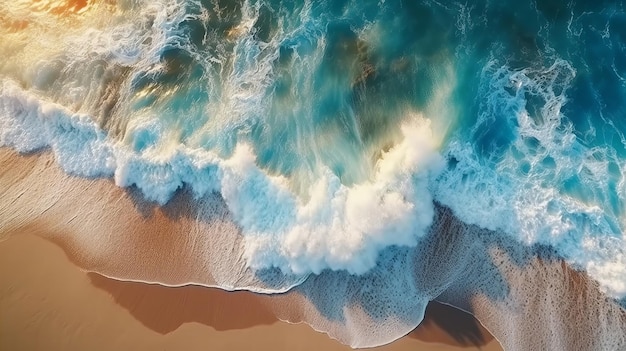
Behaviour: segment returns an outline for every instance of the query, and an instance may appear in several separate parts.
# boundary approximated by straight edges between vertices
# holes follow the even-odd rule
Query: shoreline
[[[61,248],[49,241],[29,233],[21,233],[0,243],[0,281],[4,282],[5,289],[0,289],[0,305],[6,313],[0,319],[0,346],[4,349],[61,350],[67,347],[100,350],[120,348],[151,349],[153,345],[168,349],[176,349],[183,344],[191,350],[214,346],[231,347],[235,349],[250,348],[289,350],[296,346],[301,350],[316,350],[322,348],[329,350],[351,350],[347,347],[302,323],[293,324],[280,321],[267,310],[254,301],[260,295],[249,292],[229,292],[218,289],[194,286],[172,288],[153,284],[118,281],[93,273],[85,273],[72,264]],[[422,325],[406,336],[387,345],[376,347],[371,350],[478,350],[479,347],[454,342],[454,338],[432,320],[432,315],[428,313]],[[213,315],[193,299],[209,296],[216,311]],[[502,350],[493,338],[480,345],[481,350]],[[41,347],[27,343],[24,339],[29,335],[38,335]],[[116,339],[112,334],[119,327],[130,330],[124,337]],[[180,334],[193,333],[194,343],[188,345]],[[54,340],[50,340],[52,335],[64,341],[56,348]],[[189,319],[187,313],[198,313],[197,317],[205,320]],[[143,345],[140,340],[155,339],[154,344]],[[431,336],[425,341],[423,335]]]
[[[189,315],[167,318],[160,323],[170,324],[158,326],[159,319],[150,319],[150,312],[164,305],[177,303],[219,295],[219,300],[235,308],[246,301],[259,300],[254,303],[265,311],[262,325],[271,328],[275,325],[281,325],[280,330],[285,329],[284,325],[293,325],[310,339],[327,341],[339,349],[349,349],[322,332],[316,331],[306,323],[293,323],[279,320],[272,311],[273,295],[265,295],[244,291],[229,291],[190,284],[169,287],[160,282],[154,284],[110,278],[93,268],[109,261],[105,252],[92,247],[90,252],[103,253],[92,260],[87,260],[80,249],[86,244],[95,245],[98,241],[89,240],[88,232],[82,237],[63,234],[68,230],[98,231],[102,223],[79,223],[77,230],[71,219],[68,227],[67,216],[79,211],[84,207],[97,208],[94,203],[114,204],[115,208],[107,207],[107,212],[114,212],[113,217],[129,227],[128,231],[118,236],[134,237],[133,245],[139,245],[149,251],[168,246],[171,240],[160,243],[153,240],[154,236],[145,234],[156,228],[162,233],[173,226],[173,221],[188,228],[186,217],[164,214],[167,209],[143,207],[127,200],[131,197],[126,189],[118,188],[108,179],[84,179],[65,174],[58,169],[50,153],[23,155],[2,147],[0,151],[0,163],[8,166],[0,170],[0,195],[13,200],[0,205],[0,250],[23,240],[31,242],[20,250],[12,250],[0,259],[7,260],[14,254],[27,255],[34,245],[48,246],[47,251],[32,259],[50,259],[51,251],[60,250],[66,264],[61,272],[49,272],[54,284],[61,284],[61,277],[72,268],[98,290],[106,292],[113,300],[115,308],[126,312],[143,325],[147,323],[157,330],[173,333],[191,323],[197,323],[212,314],[208,311],[202,315]],[[382,348],[392,350],[430,348],[436,345],[443,350],[458,349],[473,349],[470,342],[460,343],[442,329],[428,313],[422,326]],[[133,296],[144,296],[144,305],[152,300],[152,307],[141,307],[133,303]],[[499,344],[481,328],[481,332],[488,336],[489,350],[500,350]],[[19,334],[19,330],[9,329],[5,322],[0,333]],[[25,262],[1,265],[5,267],[21,267],[33,262]],[[244,323],[249,318],[240,313],[239,323]],[[2,280],[13,286],[14,282],[5,276]],[[17,313],[13,318],[25,318],[23,314]],[[101,219],[98,215],[87,222]],[[85,263],[93,263],[93,267],[85,267]],[[0,299],[7,299],[6,294],[1,294]],[[69,312],[62,310],[56,313],[71,313],[71,307]],[[293,310],[295,316],[299,316],[301,312]],[[42,323],[41,328],[53,327]],[[421,341],[427,335],[428,342]]]
[[[92,288],[109,294],[120,313],[127,313],[141,324],[142,319],[130,311],[140,308],[131,303],[134,289],[153,305],[144,311],[146,321],[151,312],[164,306],[199,297],[206,298],[207,290],[220,290],[231,306],[239,306],[245,299],[232,298],[249,294],[276,319],[301,321],[319,317],[319,311],[310,312],[313,305],[301,294],[262,295],[244,291],[231,291],[186,284],[168,288],[167,282],[188,281],[216,282],[222,279],[212,269],[222,264],[204,256],[216,247],[199,236],[207,226],[199,220],[205,213],[195,212],[184,193],[162,208],[143,201],[131,190],[116,187],[110,179],[85,179],[67,175],[60,170],[49,152],[22,155],[5,148],[0,148],[0,163],[6,166],[0,169],[0,196],[10,200],[0,204],[0,250],[14,241],[26,237],[38,238],[62,252],[67,264],[83,276],[75,280],[94,278],[92,272],[98,272],[98,281],[121,294],[125,291],[132,297],[125,307],[115,301],[115,294],[106,289]],[[438,229],[432,229],[441,234],[422,251],[422,258],[434,257],[428,252],[455,259],[448,264],[455,266],[468,241],[477,239],[484,240],[468,254],[483,257],[470,267],[463,267],[463,274],[436,300],[462,312],[467,312],[490,337],[489,350],[501,350],[499,342],[509,349],[584,344],[590,349],[605,341],[623,345],[620,333],[626,336],[626,312],[601,293],[598,285],[585,274],[574,271],[556,257],[534,257],[519,265],[515,256],[526,249],[500,238],[492,238],[490,232],[465,225],[447,211],[439,209]],[[414,336],[437,335],[437,325],[429,329],[426,317],[418,328],[387,346],[401,349]],[[224,228],[234,238],[229,247],[237,247],[239,239],[228,219],[228,213],[217,217],[218,230]],[[331,340],[329,336],[313,331],[312,327],[281,322],[269,324],[282,333],[286,327],[273,325],[292,325],[304,327],[309,338]],[[107,277],[112,272],[111,276],[131,277],[135,276],[162,277],[157,284]],[[472,292],[466,288],[487,282],[503,283],[503,292],[489,286]],[[170,320],[170,334],[191,323],[182,323],[172,330],[175,321]],[[10,323],[1,320],[0,333],[7,334]],[[553,342],[548,330],[559,331],[557,343]],[[472,333],[459,333],[456,337],[471,339]],[[546,330],[532,330],[535,325],[546,325]],[[171,296],[172,292],[188,291],[177,297]],[[93,241],[93,231],[103,236]],[[545,315],[554,315],[556,319],[544,320]],[[27,254],[31,248],[27,245],[21,251]],[[55,313],[71,313],[61,308]],[[21,264],[5,264],[0,266],[13,267]],[[210,313],[193,317],[200,320]],[[455,338],[448,333],[447,343]],[[328,330],[336,324],[324,324]],[[149,328],[137,334],[155,331]],[[86,216],[76,220],[77,213]],[[5,290],[0,299],[7,299]],[[524,305],[524,298],[533,300]],[[3,278],[12,285],[12,279]],[[436,343],[426,343],[431,348]]]

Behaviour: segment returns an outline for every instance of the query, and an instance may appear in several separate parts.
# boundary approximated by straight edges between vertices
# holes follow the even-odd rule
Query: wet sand
[[[217,289],[196,286],[170,287],[142,283],[117,281],[94,273],[85,273],[74,266],[62,249],[50,241],[28,233],[20,233],[0,243],[0,350],[191,350],[224,349],[239,350],[250,349],[273,350],[348,350],[350,349],[303,324],[293,325],[278,321],[259,301],[259,295],[246,292],[227,292]],[[407,336],[391,344],[375,349],[385,350],[500,350],[499,344],[469,315],[441,304],[432,304],[422,325]],[[458,335],[474,335],[470,339]]]
[[[200,251],[185,254],[189,243],[171,238],[173,230],[193,230],[194,217],[186,217],[186,197],[179,197],[162,209],[143,202],[132,192],[118,188],[108,179],[91,180],[67,176],[59,170],[50,154],[19,155],[10,150],[0,148],[0,198],[6,199],[0,205],[0,350],[139,350],[170,349],[174,350],[233,349],[309,350],[345,350],[349,348],[304,324],[289,324],[278,320],[272,312],[269,296],[243,292],[230,292],[198,286],[166,287],[161,285],[116,280],[82,270],[123,272],[132,275],[136,273],[132,264],[140,261],[143,274],[146,267],[154,268],[153,275],[210,281],[212,277],[201,271],[190,271],[185,267],[206,267],[194,260]],[[423,324],[405,337],[379,349],[390,350],[501,350],[499,344],[471,315],[441,304],[430,304]],[[109,236],[108,241],[117,243],[114,248],[106,247],[107,240],[92,240],[93,232]],[[85,249],[96,256],[84,257]],[[74,213],[82,213],[81,222]],[[142,255],[124,259],[125,255]],[[114,251],[116,260],[109,259]]]
[[[350,349],[303,324],[294,325],[278,321],[273,313],[279,305],[291,320],[302,320],[303,296],[292,294],[267,296],[244,292],[230,292],[197,286],[167,287],[161,285],[114,280],[85,270],[126,277],[138,276],[159,279],[175,286],[177,282],[200,281],[210,284],[214,278],[210,273],[224,263],[207,261],[206,253],[216,249],[207,239],[201,213],[194,213],[187,195],[177,196],[164,207],[146,203],[133,191],[116,187],[110,179],[86,179],[67,176],[57,166],[49,152],[24,156],[0,147],[0,305],[0,350],[161,350],[241,349],[304,350],[345,350]],[[479,266],[467,268],[466,283],[478,290],[461,292],[461,300],[450,302],[472,312],[510,349],[619,349],[626,344],[626,312],[600,292],[599,285],[582,273],[575,272],[556,257],[546,261],[536,258],[520,266],[501,245],[487,242],[473,254],[484,258],[475,262]],[[500,344],[471,315],[441,304],[430,303],[423,323],[403,338],[379,349],[388,350],[501,350]],[[210,235],[233,229],[227,216],[208,219],[218,230]],[[499,297],[490,287],[505,283],[507,295]],[[449,216],[449,222],[458,226],[457,220]],[[233,231],[231,238],[240,237]]]

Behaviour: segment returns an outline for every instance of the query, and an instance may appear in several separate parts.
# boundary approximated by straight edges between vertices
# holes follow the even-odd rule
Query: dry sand
[[[250,349],[285,350],[348,350],[348,348],[303,324],[293,325],[278,321],[257,299],[257,295],[246,292],[227,292],[217,289],[193,286],[175,288],[141,283],[116,281],[94,273],[85,273],[73,265],[61,249],[49,241],[33,235],[23,233],[0,243],[0,350],[236,350]],[[391,344],[375,349],[386,350],[500,350],[498,343],[469,315],[452,308],[438,304],[430,306],[424,323],[409,335]],[[472,339],[456,340],[454,335],[473,335]]]
[[[168,284],[175,284],[177,280],[211,282],[215,277],[208,273],[222,263],[206,261],[207,243],[205,225],[189,205],[190,197],[177,196],[165,208],[145,203],[134,192],[116,187],[110,179],[86,179],[67,176],[58,168],[48,152],[23,157],[10,150],[0,148],[0,318],[0,350],[99,350],[208,349],[336,350],[348,348],[305,325],[291,325],[277,320],[271,312],[281,308],[281,315],[291,320],[302,320],[306,298],[295,293],[272,297],[243,292],[229,292],[197,286],[171,288],[143,283],[123,282],[80,270],[100,272],[118,277],[150,277],[167,279]],[[489,270],[481,272],[481,265],[468,270],[470,286],[483,287],[452,303],[471,311],[511,350],[600,350],[622,350],[626,344],[626,311],[600,292],[599,285],[582,273],[575,272],[556,257],[547,261],[535,258],[521,266],[497,245],[481,243],[487,246],[471,254],[483,255]],[[443,350],[466,349],[501,350],[500,346],[472,316],[439,304],[430,304],[423,324],[405,337],[380,349]],[[494,296],[487,285],[506,283],[507,296]],[[223,221],[210,235],[233,229],[225,216],[208,222]],[[231,238],[240,237],[233,231]]]
[[[107,219],[109,240],[117,241],[133,235],[129,245],[147,247],[145,260],[150,264],[154,261],[156,273],[166,268],[180,269],[194,257],[179,258],[184,247],[170,247],[159,240],[169,231],[172,221],[178,226],[192,226],[193,218],[183,218],[175,210],[140,206],[131,193],[115,187],[110,180],[88,180],[66,176],[56,167],[50,153],[22,156],[6,149],[0,149],[0,198],[7,200],[0,203],[0,333],[0,350],[202,350],[211,349],[344,350],[348,348],[303,324],[295,325],[278,321],[264,302],[267,297],[246,292],[230,292],[197,286],[173,287],[115,280],[80,270],[88,263],[107,269],[119,269],[107,259],[107,248],[101,248],[102,256],[87,261],[76,247],[99,243],[89,240],[89,227],[96,228],[99,213],[105,212],[115,220]],[[501,350],[497,341],[470,315],[440,304],[430,304],[423,324],[405,337],[379,349],[390,350]],[[71,213],[78,208],[95,208],[88,222],[78,225]],[[87,235],[65,239],[64,232],[68,227],[82,229]],[[203,272],[182,272],[190,276],[202,278]],[[132,228],[132,233],[120,232],[117,228]],[[185,205],[179,202],[173,205],[179,210]],[[161,262],[165,256],[177,260]],[[101,211],[100,206],[108,206],[106,211]]]

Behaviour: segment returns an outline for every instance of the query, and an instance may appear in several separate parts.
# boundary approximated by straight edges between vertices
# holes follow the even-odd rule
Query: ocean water
[[[524,248],[549,247],[556,257],[589,274],[609,297],[622,300],[626,295],[626,18],[623,1],[372,1],[186,0],[32,1],[20,0],[0,5],[0,145],[25,153],[52,151],[57,164],[71,176],[114,179],[116,185],[138,191],[144,199],[163,207],[179,192],[191,193],[189,202],[218,197],[239,230],[237,251],[243,269],[223,269],[214,285],[229,289],[246,289],[267,293],[281,292],[295,287],[319,302],[321,314],[338,323],[344,317],[331,318],[346,300],[324,301],[323,286],[332,287],[335,296],[346,296],[357,286],[369,286],[369,316],[393,316],[404,329],[390,322],[386,336],[362,330],[342,340],[361,347],[391,341],[421,321],[425,304],[446,290],[471,250],[451,250],[450,262],[437,284],[428,283],[429,247],[442,208],[449,208],[457,219]],[[418,284],[406,284],[406,267],[421,266]],[[243,270],[256,278],[241,280]],[[208,232],[201,240],[219,240]]]

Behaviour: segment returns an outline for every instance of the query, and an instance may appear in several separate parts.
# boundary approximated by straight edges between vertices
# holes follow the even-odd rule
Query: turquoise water
[[[283,274],[303,277],[329,270],[362,275],[385,260],[378,254],[391,247],[415,247],[433,222],[435,202],[450,208],[461,221],[505,234],[521,245],[546,245],[576,268],[586,270],[612,298],[626,296],[626,239],[624,233],[626,137],[626,15],[622,1],[405,1],[203,1],[163,0],[154,2],[122,1],[111,21],[85,34],[69,30],[56,48],[28,67],[28,74],[7,64],[1,67],[0,114],[0,144],[27,152],[50,147],[67,173],[88,177],[113,177],[118,185],[139,187],[146,199],[165,205],[174,193],[187,186],[199,198],[213,192],[220,194],[245,237],[244,259],[253,270],[277,269]]]

